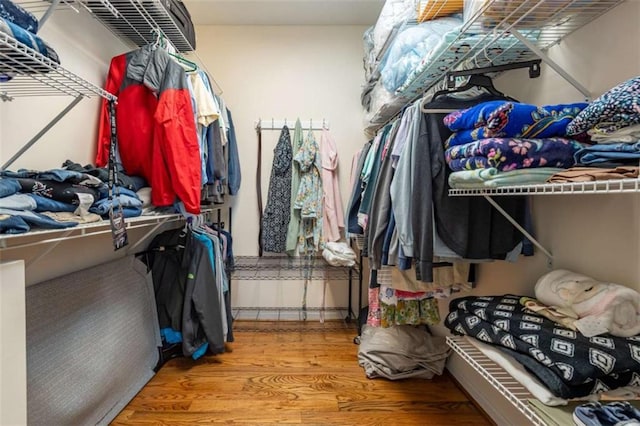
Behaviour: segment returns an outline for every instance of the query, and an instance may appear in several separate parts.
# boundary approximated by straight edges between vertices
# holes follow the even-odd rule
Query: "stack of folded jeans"
[[[46,42],[36,35],[38,28],[38,21],[35,16],[10,0],[0,0],[0,32],[4,33],[49,59],[49,63],[45,64],[40,60],[21,53],[16,53],[10,48],[0,48],[0,52],[3,56],[3,60],[0,64],[0,81],[7,81],[19,74],[45,73],[60,63],[57,53]]]
[[[579,426],[640,426],[640,411],[628,402],[614,402],[606,404],[601,404],[597,403],[587,403],[579,406],[574,410],[573,417],[575,423]]]
[[[613,168],[621,166],[637,166],[640,159],[640,112],[637,107],[640,102],[640,77],[636,77],[618,85],[606,92],[578,114],[574,120],[567,126],[567,134],[572,135],[587,132],[590,136],[595,145],[583,148],[574,154],[576,164],[592,167],[598,167]]]

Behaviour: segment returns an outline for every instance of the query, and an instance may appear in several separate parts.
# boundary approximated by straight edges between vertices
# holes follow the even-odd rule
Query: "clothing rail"
[[[269,120],[258,119],[255,123],[256,130],[281,130],[285,126],[292,128],[295,126],[297,119],[292,119],[274,120],[273,118]],[[303,129],[318,130],[326,129],[329,130],[330,126],[328,120],[324,119],[318,119],[300,120]]]

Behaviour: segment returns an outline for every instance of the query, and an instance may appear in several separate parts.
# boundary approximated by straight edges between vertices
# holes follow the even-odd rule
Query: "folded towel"
[[[329,242],[324,246],[334,253],[343,257],[355,260],[356,259],[356,255],[352,248],[344,242]]]
[[[573,154],[583,146],[579,143],[573,140],[561,138],[533,139],[501,138],[490,138],[450,148],[445,151],[445,159],[452,170],[457,171],[493,167],[501,171],[508,171],[517,169],[541,167],[550,167],[567,168],[574,165]]]
[[[555,174],[548,179],[548,183],[582,182],[608,180],[613,180],[635,178],[639,177],[639,167],[626,166],[622,167],[608,168],[584,167],[573,167]]]
[[[612,127],[604,123],[595,126],[587,132],[590,137],[592,142],[600,144],[621,143],[633,143],[640,142],[640,125],[634,125],[618,129],[614,126]]]
[[[602,282],[587,276],[565,270],[554,270],[541,277],[536,284],[535,289],[536,298],[544,304],[574,312],[580,319],[575,322],[576,327],[587,337],[591,337],[606,333],[622,337],[629,337],[640,334],[640,294],[636,291],[618,284]]]
[[[564,170],[559,168],[542,167],[538,168],[522,169],[504,172],[500,172],[497,168],[489,168],[458,171],[450,174],[448,180],[450,187],[455,189],[474,188],[492,188],[513,185],[519,185],[545,183],[551,176]]]

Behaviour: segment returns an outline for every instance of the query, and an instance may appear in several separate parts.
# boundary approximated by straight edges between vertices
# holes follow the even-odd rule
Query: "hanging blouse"
[[[286,246],[287,231],[290,219],[291,191],[292,147],[291,145],[290,136],[288,127],[284,126],[281,132],[279,140],[274,150],[274,155],[272,169],[270,178],[267,203],[262,221],[263,232],[262,235],[262,243],[264,251],[279,253],[285,252]]]
[[[303,253],[310,253],[318,251],[320,247],[322,228],[322,183],[320,175],[320,156],[319,147],[312,131],[310,129],[304,142],[299,151],[295,154],[294,161],[299,165],[300,171],[300,185],[294,203],[294,209],[300,211],[301,224],[300,229],[300,241]]]

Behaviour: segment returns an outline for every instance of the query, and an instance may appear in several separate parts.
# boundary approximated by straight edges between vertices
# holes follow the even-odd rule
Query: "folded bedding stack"
[[[580,142],[566,137],[566,127],[588,105],[584,103],[538,106],[508,101],[492,101],[479,104],[469,109],[453,112],[445,117],[444,124],[454,132],[445,142],[445,159],[453,173],[450,176],[449,183],[452,188],[471,188],[542,183],[561,169],[565,169],[574,165],[574,154],[583,147]]]
[[[16,75],[23,74],[45,73],[49,71],[50,67],[60,63],[57,53],[44,41],[39,37],[35,35],[38,30],[38,21],[35,16],[10,0],[0,0],[0,32],[4,33],[38,53],[44,56],[50,60],[52,64],[46,65],[42,65],[41,61],[28,59],[24,54],[15,52],[12,48],[0,46],[0,55],[4,58],[0,63],[0,81],[7,81]]]
[[[569,136],[587,133],[594,144],[582,147],[574,154],[575,164],[581,168],[572,169],[560,176],[554,177],[554,182],[579,181],[590,181],[612,179],[637,178],[640,158],[640,77],[635,77],[616,86],[605,93],[578,114],[568,125],[566,131]]]

